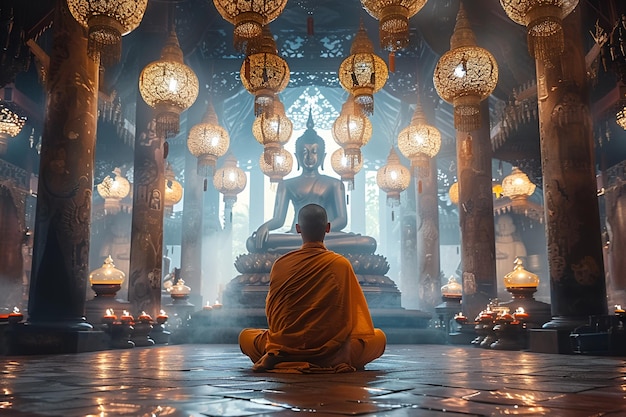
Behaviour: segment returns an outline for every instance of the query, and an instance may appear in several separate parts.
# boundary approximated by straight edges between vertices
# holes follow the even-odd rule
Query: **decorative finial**
[[[463,2],[460,2],[460,5],[456,20],[455,28],[450,40],[450,48],[454,49],[465,46],[475,46],[476,44],[475,36],[467,17]]]
[[[314,123],[312,115],[312,107],[309,108],[309,113],[307,123],[306,125],[308,129],[314,129]]]

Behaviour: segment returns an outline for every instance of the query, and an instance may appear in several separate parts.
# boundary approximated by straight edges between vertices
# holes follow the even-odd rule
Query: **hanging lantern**
[[[246,188],[247,178],[245,172],[241,169],[238,166],[237,160],[232,153],[226,156],[223,166],[216,171],[212,181],[216,190],[223,194],[223,200],[227,208],[232,208],[233,204],[237,201],[237,195]]]
[[[21,131],[27,119],[23,116],[19,115],[15,106],[10,102],[0,100],[0,155],[6,153],[8,145],[8,139],[17,136]]]
[[[500,0],[501,5],[510,19],[527,28],[527,39],[530,56],[543,61],[548,61],[561,55],[564,49],[564,37],[562,25],[562,20],[572,12],[578,4],[579,0]]]
[[[407,46],[409,42],[409,19],[418,13],[423,7],[427,0],[361,0],[364,9],[373,17],[379,21],[379,30],[380,44],[383,49],[394,52]]]
[[[278,98],[274,98],[274,112],[270,115],[263,113],[255,118],[252,127],[252,133],[256,140],[264,146],[264,157],[266,166],[274,166],[273,159],[281,153],[283,145],[289,141],[293,130],[293,125],[290,119],[286,115],[283,105]]]
[[[524,202],[535,190],[536,186],[529,180],[528,176],[517,167],[513,167],[511,174],[505,177],[502,181],[502,195],[510,198],[513,204]]]
[[[620,109],[616,114],[616,123],[625,130],[626,130],[626,102],[622,102],[621,104],[620,102]]]
[[[199,90],[198,79],[192,69],[184,64],[182,50],[180,49],[176,33],[172,31],[161,53],[161,58],[147,65],[142,71],[139,78],[139,89],[142,97],[147,104],[155,110],[156,132],[159,137],[166,138],[179,132],[179,121],[180,113],[190,107],[196,100]]]
[[[165,170],[165,186],[164,201],[164,205],[166,212],[172,212],[173,206],[180,202],[183,196],[183,188],[181,184],[176,180],[174,172],[170,163],[167,163]]]
[[[88,30],[88,54],[93,60],[100,56],[100,63],[104,66],[109,66],[119,62],[121,55],[121,37],[129,33],[138,27],[142,19],[147,6],[148,0],[102,0],[98,1],[80,0],[67,0],[68,9],[76,21]]]
[[[369,119],[361,113],[355,105],[353,97],[349,96],[343,106],[340,114],[333,124],[332,129],[333,139],[343,148],[345,160],[353,170],[355,166],[362,165],[361,147],[368,143],[372,135],[372,125]],[[355,171],[358,172],[360,168]]]
[[[434,71],[433,82],[439,96],[454,106],[454,125],[456,129],[466,133],[479,129],[481,124],[480,111],[480,102],[488,97],[495,88],[498,80],[498,69],[497,64],[492,54],[476,45],[474,34],[469,25],[462,3],[461,3],[456,22],[455,29],[450,41],[451,49],[440,58]]]
[[[259,164],[262,173],[269,177],[271,183],[275,183],[279,182],[292,171],[293,165],[293,158],[290,152],[289,152],[283,148],[279,148],[276,153],[270,161],[266,160],[265,154],[260,155]]]
[[[408,188],[411,178],[410,171],[400,163],[399,157],[393,147],[388,156],[386,165],[380,168],[377,173],[376,180],[380,189],[387,193],[387,204],[393,207],[400,204],[400,193]]]
[[[197,165],[197,174],[207,178],[213,175],[218,158],[226,154],[230,144],[229,134],[219,123],[212,103],[210,102],[206,113],[201,123],[195,125],[190,129],[187,141],[188,148],[191,154],[198,158]]]
[[[424,175],[430,170],[425,169],[429,164],[429,158],[433,158],[439,151],[441,144],[441,134],[437,128],[428,124],[421,105],[419,99],[410,124],[399,133],[398,140],[398,147],[401,153],[411,161],[411,167],[414,178],[417,178],[420,172]]]
[[[264,27],[261,44],[256,52],[247,56],[244,61],[240,70],[240,75],[242,84],[246,90],[255,96],[254,107],[255,117],[266,112],[269,116],[273,111],[274,97],[278,93],[284,90],[289,83],[290,75],[290,70],[287,63],[278,53],[274,39],[268,27]]]
[[[453,204],[458,205],[459,203],[459,184],[458,182],[454,182],[450,187],[448,192],[450,201]]]
[[[131,187],[129,181],[122,176],[120,168],[116,167],[113,171],[113,177],[107,175],[102,182],[96,185],[97,191],[104,200],[104,208],[106,213],[110,214],[114,214],[120,211],[120,203],[130,192]]]
[[[354,179],[356,174],[362,169],[363,163],[362,159],[359,159],[358,163],[355,164],[353,160],[346,156],[344,148],[337,148],[331,156],[331,165],[334,171],[340,176],[342,181],[346,182],[348,186],[348,190],[354,190]]]
[[[241,52],[245,52],[259,42],[262,33],[262,29],[279,16],[282,12],[287,4],[287,0],[251,0],[247,1],[231,0],[213,0],[214,5],[221,16],[227,21],[234,25],[234,46],[237,51]]]
[[[354,101],[360,111],[366,115],[372,115],[374,110],[373,94],[380,90],[385,84],[388,77],[388,70],[384,61],[373,52],[374,51],[372,43],[368,37],[362,21],[359,30],[354,39],[350,52],[351,54],[340,64],[338,75],[341,85],[345,89],[354,97]]]

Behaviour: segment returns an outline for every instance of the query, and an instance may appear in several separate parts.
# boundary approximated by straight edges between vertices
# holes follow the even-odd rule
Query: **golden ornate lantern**
[[[447,283],[441,287],[441,291],[443,299],[462,299],[462,288],[461,284],[457,282],[456,278],[454,276],[450,276]]]
[[[118,62],[121,55],[121,37],[129,33],[139,26],[147,6],[148,0],[102,0],[98,1],[80,0],[67,0],[68,9],[76,21],[88,30],[88,55],[94,59],[100,56],[100,61],[103,66],[109,66]]]
[[[108,255],[101,267],[90,272],[89,277],[89,281],[92,288],[96,293],[96,297],[110,298],[114,298],[116,294],[121,288],[121,286],[125,278],[125,273],[115,267],[115,265],[111,255]]]
[[[213,175],[218,158],[226,154],[230,144],[229,134],[219,123],[212,103],[210,102],[206,113],[201,123],[195,125],[190,129],[187,141],[187,146],[191,154],[198,158],[197,165],[197,174],[204,177],[209,177]]]
[[[441,144],[441,134],[437,128],[428,124],[421,105],[419,99],[409,126],[403,129],[398,136],[398,147],[401,153],[411,161],[412,172],[414,177],[418,177],[420,168],[424,168],[428,167],[428,159],[434,157],[439,151]]]
[[[106,213],[114,214],[120,211],[120,201],[126,197],[130,192],[131,187],[129,181],[122,176],[120,168],[116,167],[113,171],[114,177],[106,176],[101,183],[97,184],[96,188],[101,197],[104,199],[104,208]]]
[[[511,174],[505,177],[502,181],[502,195],[510,198],[513,203],[525,201],[535,190],[536,186],[529,180],[528,176],[517,167],[513,167]]]
[[[195,101],[198,95],[199,89],[198,79],[193,70],[184,64],[182,51],[179,45],[176,33],[172,31],[161,53],[161,58],[147,65],[142,71],[139,78],[139,89],[142,97],[147,104],[155,110],[156,128],[157,136],[165,138],[179,132],[179,121],[180,113],[190,107]]]
[[[524,289],[524,288],[536,290],[539,284],[539,277],[535,274],[529,271],[524,268],[522,259],[518,257],[514,259],[514,270],[504,276],[504,280],[505,288],[510,291],[512,289]]]
[[[257,116],[252,126],[252,133],[256,140],[264,146],[264,157],[266,160],[266,166],[274,166],[273,159],[281,153],[283,145],[289,141],[293,130],[293,125],[290,119],[286,115],[283,105],[278,98],[274,98],[274,112],[270,115],[263,113]]]
[[[228,0],[212,0],[217,10],[224,19],[234,25],[234,46],[237,51],[242,52],[246,52],[254,43],[259,41],[262,33],[262,29],[279,16],[282,12],[287,4],[287,0],[252,0],[248,1]]]
[[[372,125],[369,119],[361,113],[355,105],[353,96],[349,96],[343,106],[340,114],[333,124],[332,128],[332,132],[335,142],[341,146],[344,152],[344,157],[352,170],[358,165],[362,166],[361,147],[368,143],[372,135]],[[359,172],[360,168],[354,172]]]
[[[380,44],[383,49],[391,51],[392,53],[407,46],[409,42],[409,19],[418,13],[423,7],[427,0],[361,0],[362,7],[373,17],[379,21],[379,30]]]
[[[345,150],[342,148],[338,148],[331,156],[331,165],[334,171],[340,176],[342,181],[346,182],[348,186],[348,190],[354,190],[354,179],[356,174],[362,169],[363,163],[362,159],[359,159],[357,163],[345,155]]]
[[[392,148],[388,156],[386,165],[380,168],[377,173],[376,180],[380,189],[387,193],[387,204],[393,207],[400,204],[400,193],[408,188],[411,178],[410,171],[400,163],[400,159],[394,148]]]
[[[486,50],[476,45],[474,34],[470,26],[461,2],[456,22],[455,29],[450,41],[451,49],[440,58],[434,71],[433,82],[439,96],[446,101],[452,104],[454,108],[454,125],[456,129],[466,133],[479,129],[481,124],[480,111],[480,102],[488,97],[495,88],[498,80],[498,68],[494,57]]]
[[[356,35],[352,44],[350,54],[340,65],[338,73],[339,80],[343,88],[347,90],[354,98],[354,101],[360,111],[364,114],[369,115],[373,114],[374,108],[373,94],[381,89],[385,84],[388,77],[388,70],[384,61],[378,56],[374,52],[372,43],[368,37],[362,21],[359,30]]]
[[[223,194],[223,200],[227,208],[232,208],[233,204],[237,201],[237,195],[246,188],[247,178],[245,172],[241,169],[238,166],[237,160],[231,152],[230,154],[226,156],[223,166],[216,171],[213,178],[213,183],[217,191]]]
[[[620,107],[620,109],[616,114],[616,120],[617,124],[625,130],[626,130],[626,103],[622,103]]]
[[[293,165],[293,158],[290,152],[281,147],[277,151],[277,152],[269,162],[266,158],[265,153],[260,156],[259,165],[262,172],[269,177],[271,183],[275,183],[279,182],[292,171]]]
[[[276,94],[284,90],[289,83],[290,75],[290,70],[287,63],[278,53],[274,39],[268,27],[264,27],[261,44],[256,52],[247,56],[244,61],[240,70],[241,81],[244,87],[248,91],[255,96],[254,107],[254,112],[257,117],[262,113],[272,114],[273,110],[274,98]]]
[[[578,4],[579,0],[500,0],[501,5],[510,19],[527,28],[527,41],[530,55],[537,59],[544,61],[560,56],[564,49],[564,36],[562,26],[562,20],[572,12]]]
[[[181,184],[175,178],[174,172],[170,163],[167,163],[165,170],[165,182],[164,205],[166,212],[171,212],[174,205],[181,201],[183,194],[183,188]]]
[[[0,154],[6,153],[8,145],[8,139],[17,136],[21,131],[26,121],[26,117],[20,116],[16,111],[13,105],[9,102],[0,100]]]
[[[450,201],[453,204],[458,205],[459,201],[459,184],[458,182],[454,182],[450,187],[448,192]]]

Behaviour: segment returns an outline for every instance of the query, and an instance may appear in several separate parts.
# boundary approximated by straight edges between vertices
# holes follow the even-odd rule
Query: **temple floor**
[[[0,410],[1,416],[284,416],[311,414],[318,416],[358,415],[377,416],[484,416],[511,415],[540,416],[626,416],[626,357],[545,354],[513,351],[493,351],[467,346],[431,345],[390,345],[383,356],[367,366],[366,371],[346,374],[320,375],[253,373],[250,369],[251,362],[241,354],[237,345],[200,345],[196,344],[113,350],[65,355],[0,357],[2,372]]]

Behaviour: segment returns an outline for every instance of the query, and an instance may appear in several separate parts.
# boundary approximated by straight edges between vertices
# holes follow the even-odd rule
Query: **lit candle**
[[[17,307],[14,307],[13,311],[8,315],[8,319],[9,323],[15,324],[21,322],[23,319],[23,315]]]
[[[464,316],[462,312],[457,313],[454,318],[457,323],[461,324],[465,324],[467,321],[468,320],[466,316]]]
[[[138,319],[142,322],[147,323],[145,322],[150,322],[152,321],[152,317],[144,311],[142,311],[141,315],[139,315]]]
[[[528,319],[529,315],[529,314],[525,312],[524,308],[520,307],[518,307],[515,312],[514,315],[515,319],[521,321],[525,321]]]
[[[131,315],[130,314],[128,311],[124,310],[122,315],[120,318],[121,322],[125,324],[132,324],[132,323],[134,320],[133,316]]]
[[[103,322],[107,324],[112,324],[116,319],[117,321],[117,317],[114,313],[113,309],[107,309],[104,316],[103,317]]]
[[[157,323],[162,324],[166,322],[168,318],[168,316],[164,310],[160,310],[159,314],[157,316]]]
[[[203,310],[212,310],[212,308],[210,304],[211,303],[207,301],[206,305],[203,308]]]
[[[211,307],[214,309],[218,309],[222,308],[222,304],[218,301],[220,300],[216,300],[213,306]]]

